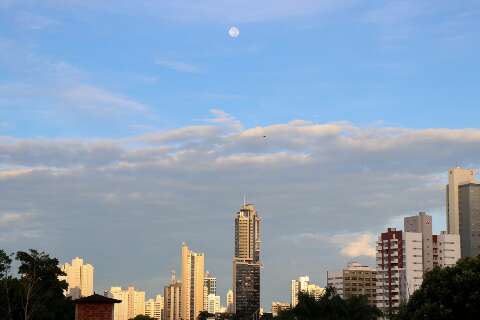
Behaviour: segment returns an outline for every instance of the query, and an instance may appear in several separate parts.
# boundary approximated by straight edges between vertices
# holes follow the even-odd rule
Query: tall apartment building
[[[164,301],[164,297],[161,295],[156,295],[155,299],[150,299],[145,302],[145,315],[146,315],[158,320],[163,320]]]
[[[329,287],[333,287],[342,298],[349,298],[353,296],[366,296],[370,305],[375,306],[376,304],[376,269],[361,264],[357,262],[350,262],[343,270],[335,272],[327,272],[327,282]]]
[[[277,317],[281,311],[289,310],[291,307],[291,305],[289,303],[285,302],[280,302],[274,301],[271,306],[271,310],[273,317]]]
[[[454,266],[461,256],[460,243],[460,235],[456,234],[449,234],[445,231],[443,231],[438,235],[433,235],[433,265],[441,267],[450,267]]]
[[[171,283],[167,286],[164,287],[164,305],[163,320],[181,320],[181,293],[182,287],[181,283],[176,280],[175,272],[172,273]]]
[[[211,314],[215,314],[221,312],[221,297],[217,295],[213,294],[209,294],[207,297],[207,309],[206,307],[207,312]]]
[[[128,320],[138,315],[145,315],[145,291],[137,291],[133,286],[129,286],[126,291],[119,287],[111,287],[109,291],[106,294],[106,296],[122,301],[114,305],[114,320]]]
[[[480,253],[480,184],[474,183],[462,184],[458,189],[459,215],[459,231],[461,243],[461,257],[477,257]]]
[[[204,310],[208,310],[208,296],[212,294],[215,296],[217,292],[216,288],[217,284],[217,279],[207,271],[204,278]]]
[[[420,287],[423,279],[422,233],[398,231],[394,228],[388,228],[386,232],[381,233],[378,239],[376,247],[376,260],[377,264],[376,271],[376,293],[377,307],[385,312],[395,312],[402,302],[406,302],[411,294]]]
[[[234,306],[234,311],[238,319],[252,319],[252,317],[258,317],[260,310],[260,270],[261,266],[260,261],[260,219],[254,205],[245,203],[237,213],[235,220],[235,255],[233,261],[233,284]]]
[[[73,299],[77,299],[83,296],[89,296],[93,294],[93,289],[94,267],[90,264],[85,264],[82,258],[76,257],[70,262],[72,264],[66,263],[61,266],[61,270],[67,275],[59,277],[60,280],[64,280],[68,283],[68,288],[65,293]]]
[[[432,217],[424,212],[420,212],[417,216],[413,216],[404,218],[404,232],[414,232],[422,234],[422,260],[424,273],[433,269],[433,246],[432,223]]]
[[[205,273],[204,264],[204,254],[191,251],[185,243],[183,243],[181,251],[182,257],[182,280],[181,303],[181,316],[183,320],[196,320],[200,312],[204,310],[204,277]]]
[[[233,313],[234,311],[234,305],[233,290],[231,289],[230,288],[227,292],[226,297],[226,312],[229,313]]]
[[[298,304],[298,297],[300,292],[306,293],[318,299],[325,293],[325,289],[315,284],[311,283],[308,276],[302,276],[295,280],[291,280],[291,306],[294,307]]]
[[[446,190],[447,229],[448,233],[453,234],[460,234],[459,202],[459,186],[464,184],[475,183],[475,171],[471,169],[465,169],[457,167],[450,169],[448,173],[448,184]]]

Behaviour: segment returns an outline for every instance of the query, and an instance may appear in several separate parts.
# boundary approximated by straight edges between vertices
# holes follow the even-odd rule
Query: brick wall
[[[113,304],[76,304],[76,315],[75,320],[113,320]]]

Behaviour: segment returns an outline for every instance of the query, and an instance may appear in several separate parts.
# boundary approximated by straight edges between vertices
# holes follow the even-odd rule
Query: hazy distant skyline
[[[313,283],[326,284],[326,270],[338,270],[353,258],[373,266],[372,252],[376,234],[388,225],[402,227],[403,217],[425,211],[433,215],[435,231],[445,229],[445,189],[448,168],[455,166],[480,168],[479,92],[480,4],[476,1],[266,0],[261,7],[257,1],[176,0],[131,2],[127,1],[0,1],[0,247],[9,250],[39,248],[66,262],[79,255],[95,267],[95,290],[101,292],[111,286],[133,284],[151,296],[162,292],[174,269],[180,277],[180,247],[184,240],[196,252],[204,252],[206,269],[216,276],[223,305],[231,280],[234,217],[243,202],[243,195],[256,206],[262,221],[262,305],[269,310],[271,300],[289,300],[290,280],[308,274]],[[234,39],[227,36],[230,26],[238,26],[241,35]]]

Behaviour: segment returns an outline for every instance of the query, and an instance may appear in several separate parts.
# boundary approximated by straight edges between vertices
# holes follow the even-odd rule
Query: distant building
[[[309,276],[302,276],[295,280],[291,280],[291,306],[294,307],[298,304],[298,297],[300,292],[306,293],[315,297],[315,299],[319,299],[324,293],[325,289],[317,285],[310,283]]]
[[[233,292],[230,288],[227,292],[226,299],[226,312],[229,313],[233,313],[234,311],[234,307]]]
[[[114,316],[114,304],[122,302],[121,301],[96,294],[86,297],[76,299],[72,302],[75,304],[75,320],[112,320]]]
[[[277,317],[281,311],[289,310],[291,307],[289,303],[285,302],[277,302],[273,301],[271,306],[271,310],[273,317]]]
[[[245,203],[236,214],[235,223],[235,255],[233,261],[233,284],[234,306],[234,312],[239,320],[250,319],[258,317],[260,310],[260,270],[261,266],[260,261],[260,218],[257,213],[255,205]]]
[[[167,286],[164,287],[164,305],[163,320],[181,320],[181,293],[182,287],[181,282],[176,281],[175,272],[172,273],[171,283]]]
[[[424,273],[433,269],[433,246],[432,223],[432,217],[424,212],[420,212],[418,215],[404,218],[404,232],[416,232],[422,234],[422,260]]]
[[[449,234],[460,234],[460,227],[459,204],[459,186],[466,184],[475,183],[475,171],[471,169],[465,169],[457,167],[450,169],[448,173],[448,180],[449,182],[446,189],[446,198],[447,220],[447,230]]]
[[[89,296],[93,295],[94,277],[94,267],[90,264],[85,264],[82,258],[76,257],[70,262],[72,264],[66,263],[61,266],[61,270],[67,275],[65,276],[61,276],[59,280],[64,280],[68,283],[68,288],[65,293],[73,299],[77,299],[83,296]]]
[[[480,184],[474,183],[469,183],[459,186],[459,219],[460,223],[459,230],[461,245],[461,257],[477,257],[480,253]]]
[[[138,315],[145,315],[145,291],[137,291],[133,286],[129,286],[126,291],[119,287],[111,287],[109,291],[106,294],[108,297],[120,300],[122,302],[115,305],[114,310],[114,320],[128,320]]]
[[[367,297],[369,304],[375,306],[376,304],[376,270],[377,269],[362,265],[357,262],[350,262],[343,270],[335,272],[327,272],[327,282],[329,287],[333,287],[342,298],[349,298],[353,296],[359,296],[363,295]]]
[[[196,320],[200,312],[204,310],[204,275],[205,271],[204,266],[204,254],[191,251],[185,243],[183,243],[181,251],[182,257],[182,279],[181,302],[181,316],[183,320]]]
[[[208,295],[212,294],[215,295],[217,294],[216,285],[217,287],[217,279],[213,276],[207,271],[205,274],[204,281],[204,310],[208,310]]]
[[[159,320],[163,320],[164,301],[164,297],[161,295],[157,295],[155,299],[150,299],[145,302],[145,315],[146,315]]]
[[[220,296],[213,294],[209,294],[207,297],[207,309],[208,313],[213,314],[220,313],[221,311],[221,300]]]
[[[381,233],[378,239],[376,248],[377,250],[376,257],[377,265],[376,270],[377,288],[376,292],[377,307],[383,311],[387,312],[391,311],[395,312],[402,302],[407,302],[411,294],[420,287],[423,279],[422,235],[421,233],[398,231],[394,228],[388,228],[386,232]]]
[[[455,265],[457,261],[461,258],[460,241],[460,235],[456,234],[449,234],[445,231],[442,231],[440,235],[433,235],[433,265],[441,267],[451,267]]]

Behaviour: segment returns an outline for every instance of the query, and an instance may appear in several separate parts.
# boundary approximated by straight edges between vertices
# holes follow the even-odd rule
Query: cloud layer
[[[247,128],[240,121],[220,110],[212,110],[212,114],[201,124],[118,139],[24,139],[9,137],[0,137],[0,228],[9,231],[0,240],[0,246],[13,250],[38,246],[66,260],[78,255],[83,256],[96,267],[97,291],[112,285],[133,283],[153,294],[162,290],[170,271],[179,265],[179,245],[186,240],[194,250],[206,252],[207,268],[218,276],[221,290],[230,287],[234,213],[239,208],[244,194],[257,206],[263,222],[264,300],[287,297],[289,280],[301,274],[308,274],[321,284],[326,270],[339,268],[354,257],[373,264],[375,235],[397,217],[425,210],[442,215],[447,168],[456,165],[477,167],[480,156],[480,129],[420,129],[356,126],[351,123],[316,123],[304,120]]]

